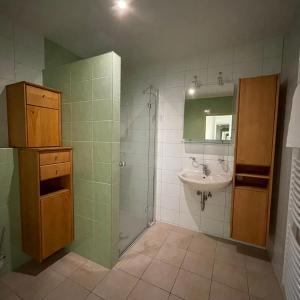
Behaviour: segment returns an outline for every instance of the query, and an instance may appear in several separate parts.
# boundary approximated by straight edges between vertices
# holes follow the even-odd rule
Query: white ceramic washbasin
[[[202,171],[192,170],[182,170],[178,175],[179,179],[185,184],[186,184],[195,190],[204,191],[208,192],[223,189],[227,186],[229,185],[232,180],[232,174],[228,173],[213,174],[209,175],[208,176],[204,175]]]

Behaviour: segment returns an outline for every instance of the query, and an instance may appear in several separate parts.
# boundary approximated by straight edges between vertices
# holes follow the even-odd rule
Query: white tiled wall
[[[231,202],[231,186],[223,191],[213,193],[213,197],[207,200],[205,211],[201,211],[199,197],[190,191],[178,180],[177,173],[183,168],[192,168],[190,156],[194,156],[199,160],[208,164],[209,168],[213,171],[220,166],[218,159],[223,158],[228,161],[229,169],[231,169],[233,158],[233,145],[200,144],[202,143],[185,144],[182,142],[183,130],[184,98],[185,87],[189,86],[194,75],[198,75],[203,84],[216,82],[218,72],[222,71],[225,81],[237,83],[239,78],[277,73],[281,71],[283,40],[282,36],[234,48],[221,50],[214,53],[201,55],[172,63],[140,67],[135,69],[127,69],[123,76],[123,95],[131,91],[138,95],[147,85],[152,84],[160,90],[157,121],[158,122],[157,137],[156,178],[156,219],[162,221],[224,237],[229,237]]]
[[[5,15],[0,12],[0,147],[8,147],[7,126],[6,101],[5,92],[5,86],[8,84],[24,80],[36,83],[42,83],[42,71],[44,68],[44,39],[42,35],[33,32],[29,30],[25,26],[13,22],[12,18]]]

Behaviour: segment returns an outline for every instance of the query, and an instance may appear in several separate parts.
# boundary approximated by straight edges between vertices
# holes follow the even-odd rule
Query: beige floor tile
[[[169,233],[169,235],[165,242],[166,243],[182,249],[187,250],[191,242],[193,237],[192,236],[177,232],[173,231]]]
[[[161,231],[159,232],[153,232],[145,234],[144,239],[155,241],[158,244],[160,244],[160,246],[165,242],[170,233],[169,231]]]
[[[156,259],[158,259],[164,262],[171,264],[175,266],[180,267],[182,263],[186,253],[186,250],[181,249],[169,244],[164,244],[160,249],[156,257]]]
[[[90,292],[72,281],[69,279],[67,279],[63,282],[44,299],[49,300],[56,300],[60,299],[67,300],[82,300],[86,298]]]
[[[246,271],[244,268],[238,267],[218,261],[216,260],[214,265],[213,276],[213,280],[218,281],[216,282],[222,283],[229,286],[230,287],[237,289],[244,292],[248,292],[247,278]]]
[[[229,287],[227,286],[213,281],[212,283],[210,295],[210,300],[249,300],[249,298],[248,293],[245,293]]]
[[[198,233],[192,230],[177,226],[171,230],[173,231],[187,235],[194,236],[198,234]]]
[[[258,273],[262,273],[266,274],[267,273],[272,273],[273,275],[273,270],[272,266],[270,262],[252,257],[248,256],[246,256],[246,267],[248,271],[256,272]]]
[[[137,277],[141,277],[144,272],[149,265],[151,261],[150,257],[139,253],[134,251],[131,251],[124,255],[114,268],[116,268],[124,271],[128,273]]]
[[[138,240],[135,243],[131,248],[131,250],[135,251],[141,254],[148,256],[152,258],[156,256],[163,243],[157,241],[152,238],[143,237]]]
[[[282,292],[279,285],[277,280],[274,274],[270,273],[271,272],[265,273],[259,272],[247,271],[248,277],[249,291],[250,295],[252,295],[260,298],[274,300],[281,300],[283,299]]]
[[[11,300],[15,299],[19,299],[11,290],[9,287],[1,282],[0,283],[0,300],[4,300],[11,299]]]
[[[101,298],[98,296],[92,293],[91,292],[85,300],[103,300],[105,299]]]
[[[120,270],[113,269],[101,282],[94,290],[93,293],[107,300],[119,300],[126,299],[129,294],[132,290],[136,284],[139,279],[131,275]]]
[[[170,293],[168,300],[181,300],[183,299],[178,297],[178,296],[171,294]]]
[[[52,265],[50,267],[56,271],[67,277],[71,275],[75,270],[88,261],[87,259],[75,253],[71,252],[70,252]]]
[[[2,282],[1,281],[1,276],[0,278],[0,299],[4,299],[5,295],[11,292],[11,290],[7,285]]]
[[[163,238],[159,235],[161,233],[164,239],[165,238],[166,238],[169,233],[177,227],[169,224],[164,223],[160,223],[152,226],[143,234],[145,235],[149,235],[153,237],[157,237],[159,239]]]
[[[197,300],[199,299],[204,300],[208,300],[209,296],[210,288],[211,281],[195,274],[185,271],[181,269],[177,277],[176,281],[172,290],[172,294],[174,294],[184,299],[189,300]]]
[[[18,286],[25,284],[29,284],[31,282],[35,280],[34,276],[29,275],[21,273],[15,272],[11,272],[7,273],[1,277],[1,281],[5,284],[12,290],[16,290]]]
[[[235,245],[223,243],[224,242],[217,242],[216,253],[216,254],[215,258],[223,262],[234,265],[235,266],[241,267],[245,267],[246,261],[246,256],[237,252],[236,247]]]
[[[7,294],[5,298],[0,298],[2,300],[2,299],[5,300],[21,300],[21,298],[20,298],[15,294],[13,292],[9,292],[11,293]]]
[[[8,273],[1,278],[2,282],[4,282],[13,292],[15,294],[23,299],[27,300],[38,300],[43,298],[59,285],[65,278],[64,276],[50,269],[46,269],[46,270],[42,272],[37,276],[33,276],[21,273],[16,272],[12,272]],[[10,295],[11,298],[15,298],[11,293]]]
[[[141,280],[140,280],[129,296],[127,300],[154,300],[166,300],[168,299],[169,293],[161,289]]]
[[[91,261],[88,261],[88,262],[82,265],[74,272],[72,274],[70,278],[71,279],[80,285],[89,290],[93,290],[100,281],[107,275],[110,270],[102,266]]]
[[[65,279],[65,277],[53,270],[48,268],[36,276],[28,282],[24,282],[17,287],[15,291],[22,299],[27,300],[38,300],[42,299],[46,296],[62,283]]]
[[[184,259],[184,261],[182,265],[182,269],[192,272],[207,278],[211,280],[213,270],[214,260],[212,256],[209,256],[205,254],[199,254],[188,251]]]
[[[154,259],[141,278],[145,281],[163,289],[169,291],[171,290],[176,278],[178,272],[178,268],[169,264],[167,264],[161,261]]]
[[[209,237],[207,237],[203,235],[198,235],[194,237],[191,242],[188,250],[199,254],[204,253],[205,253],[209,255],[214,256],[215,254],[216,245],[216,241],[213,239]]]
[[[173,230],[177,228],[177,226],[171,224],[160,222],[156,223],[153,227],[157,228],[159,230],[165,230],[169,231]]]

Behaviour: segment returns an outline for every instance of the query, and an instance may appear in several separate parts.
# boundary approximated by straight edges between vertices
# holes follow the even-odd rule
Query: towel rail
[[[300,149],[293,148],[293,153],[290,186],[288,212],[286,239],[285,255],[284,259],[283,280],[287,300],[295,300],[300,299]]]

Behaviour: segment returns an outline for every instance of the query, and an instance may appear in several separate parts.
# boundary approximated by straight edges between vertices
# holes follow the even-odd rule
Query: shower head
[[[150,93],[153,87],[151,84],[150,86],[148,86],[144,91],[143,89],[143,94],[145,94],[149,91],[147,90],[150,90]]]
[[[152,86],[154,85],[152,85],[148,86],[144,91],[143,89],[143,94],[150,93],[148,94],[156,96],[158,95],[158,91],[157,89]]]

